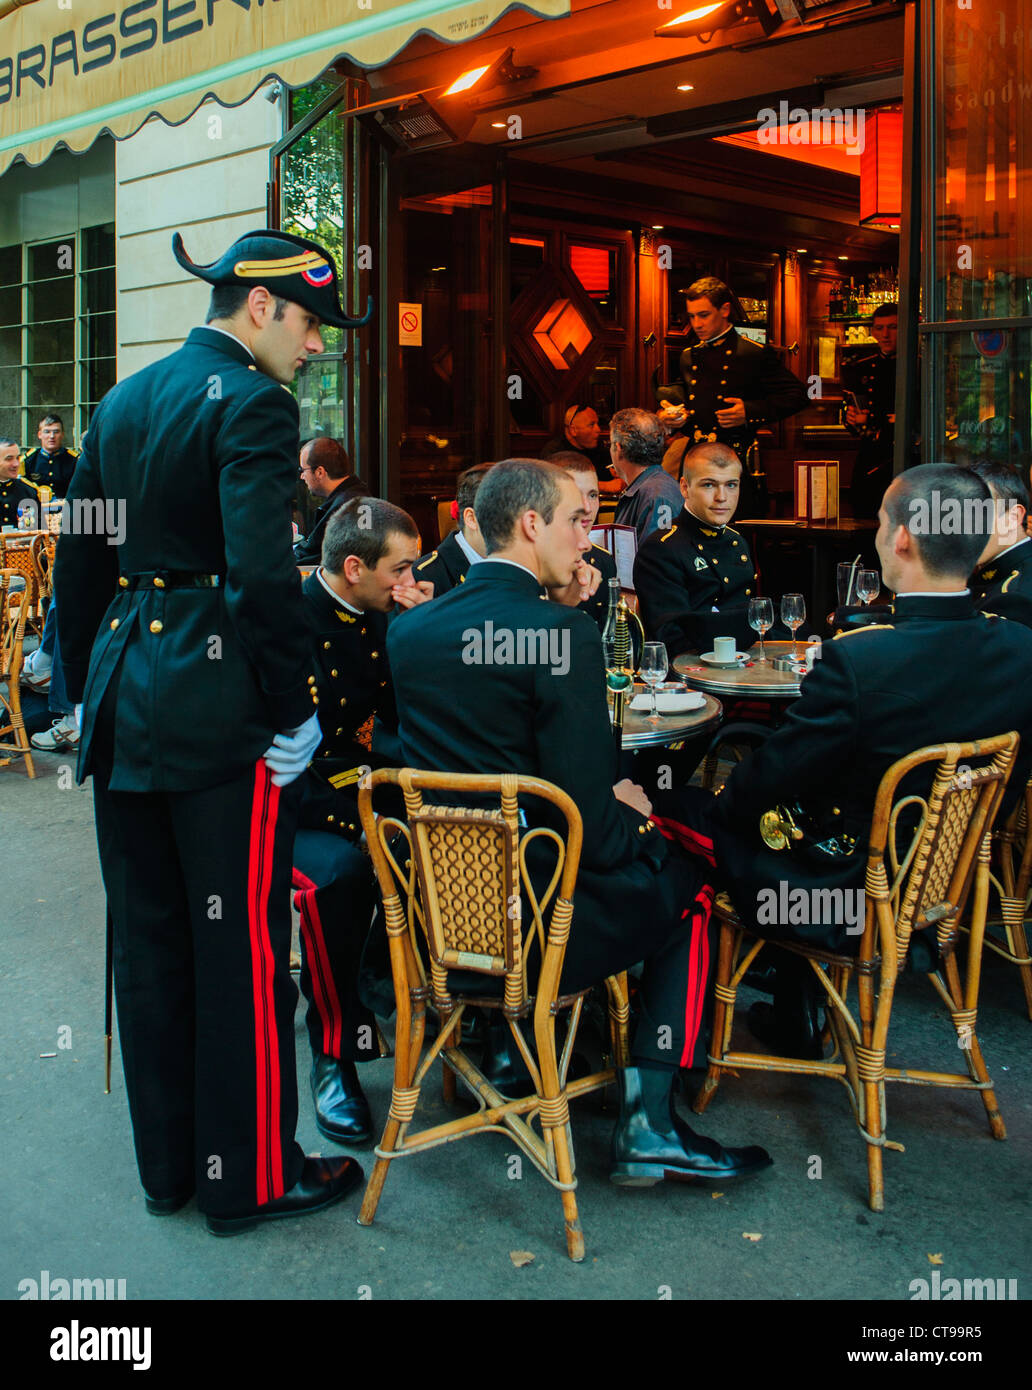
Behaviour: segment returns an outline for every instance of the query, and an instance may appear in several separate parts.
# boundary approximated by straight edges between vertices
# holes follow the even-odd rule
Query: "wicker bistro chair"
[[[11,594],[12,581],[23,578],[22,571],[0,568],[0,766],[7,766],[16,756],[24,759],[27,775],[34,779],[35,773],[30,742],[22,716],[19,681],[23,660],[23,648],[25,629],[30,607],[35,598],[35,579],[27,579],[24,590]]]
[[[1024,991],[1028,1016],[1032,1021],[1032,963],[1026,926],[1026,919],[1032,899],[1032,779],[1029,780],[1021,797],[1003,826],[997,829],[993,837],[996,847],[996,873],[990,873],[990,881],[999,898],[1000,918],[991,919],[984,940],[985,948],[1018,967]],[[1002,927],[1003,939],[997,932]]]
[[[42,532],[34,537],[30,545],[30,555],[37,583],[42,616],[45,617],[53,597],[53,566],[56,553],[57,535],[50,533]]]
[[[529,776],[430,773],[411,769],[381,769],[365,775],[359,787],[359,811],[383,899],[397,1007],[394,1084],[389,1114],[358,1219],[365,1226],[373,1221],[391,1161],[490,1129],[507,1135],[562,1197],[568,1253],[575,1262],[584,1258],[584,1242],[578,1216],[569,1100],[604,1087],[615,1078],[612,1067],[572,1082],[566,1079],[586,992],[557,996],[570,931],[582,833],[581,817],[570,797],[550,783]],[[536,1093],[523,1099],[507,1100],[485,1078],[461,1046],[461,1019],[467,1006],[501,1009],[533,1080]],[[456,1076],[463,1081],[479,1104],[479,1112],[412,1133],[410,1129],[425,1077],[438,1056],[444,1065],[444,1099],[454,1099]],[[607,980],[613,1053],[617,1065],[629,1064],[627,980],[622,974]],[[552,804],[566,821],[564,836],[549,828],[522,829],[518,801],[525,794]],[[555,871],[540,898],[534,893],[526,853],[535,840],[550,842],[555,851]],[[407,821],[373,814],[373,793],[381,786],[401,786]],[[500,799],[497,808],[479,809],[424,804],[422,792]],[[424,1053],[427,1003],[439,1016],[438,1036]],[[569,1024],[561,1055],[556,1051],[556,1014],[569,1009]],[[539,960],[536,994],[530,991],[527,969],[537,951]],[[529,920],[521,914],[521,891],[530,906]],[[533,1043],[524,1035],[523,1022],[532,1023]],[[429,961],[429,976],[423,967],[420,938]]]
[[[751,1069],[833,1077],[848,1089],[858,1128],[867,1146],[870,1209],[884,1210],[882,1149],[903,1149],[886,1137],[885,1085],[886,1081],[979,1090],[994,1139],[1005,1139],[1006,1133],[975,1031],[989,883],[990,833],[1015,757],[1019,736],[1014,732],[977,742],[924,747],[893,764],[884,774],[876,798],[866,870],[864,927],[856,957],[780,941],[776,944],[807,960],[824,990],[828,1021],[836,1048],[831,1060],[811,1061],[730,1050],[737,987],[765,941],[756,938],[742,954],[747,929],[724,894],[718,897],[715,912],[721,924],[712,1048],[707,1076],[693,1108],[700,1113],[710,1103],[724,1069]],[[895,988],[914,930],[935,929],[941,966],[927,977],[949,1011],[967,1067],[967,1074],[886,1066],[886,1048]],[[897,794],[906,775],[927,764],[937,764],[928,797]],[[969,952],[963,982],[954,951],[958,928],[972,888]],[[896,843],[899,815],[908,807],[919,809],[920,818],[909,845],[900,853]],[[852,975],[857,979],[858,1018],[846,1000]],[[967,766],[971,759],[992,759],[976,771]]]

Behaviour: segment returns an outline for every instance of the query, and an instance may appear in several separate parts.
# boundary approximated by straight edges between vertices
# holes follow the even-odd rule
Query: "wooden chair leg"
[[[1032,962],[1029,962],[1029,946],[1024,919],[1025,904],[1023,899],[1011,897],[1001,897],[1001,907],[1004,927],[1009,952],[1019,960],[1018,968],[1023,988],[1028,1016],[1032,1021]]]
[[[959,972],[955,955],[951,951],[945,955],[942,968],[949,994],[953,1002],[951,1017],[958,1036],[958,1044],[965,1055],[969,1071],[973,1079],[984,1084],[980,1091],[992,1135],[999,1140],[1006,1139],[1006,1128],[1000,1112],[994,1091],[986,1085],[990,1080],[975,1030],[976,1009],[965,1009]]]
[[[585,1251],[584,1237],[579,1218],[575,1191],[571,1188],[560,1191],[563,1209],[568,1254],[572,1261],[579,1262],[584,1259]],[[573,1185],[574,1180],[574,1167],[569,1123],[551,1126],[557,1177],[561,1183]]]
[[[726,1056],[733,1026],[736,991],[730,984],[741,937],[740,931],[725,922],[721,922],[716,979],[714,988],[715,1004],[711,1045],[711,1054],[720,1060]],[[721,1067],[712,1061],[708,1065],[707,1074],[693,1103],[693,1112],[701,1114],[708,1106],[719,1084]]]
[[[878,1083],[864,1082],[865,1109],[868,1134],[867,1143],[867,1161],[869,1192],[869,1206],[872,1211],[880,1212],[884,1210],[884,1191],[882,1145],[871,1141],[882,1136],[881,1116],[884,1100],[884,1081]]]

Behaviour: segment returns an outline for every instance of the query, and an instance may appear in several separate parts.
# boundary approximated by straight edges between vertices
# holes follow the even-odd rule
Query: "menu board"
[[[637,549],[637,532],[633,526],[610,524],[596,527],[589,534],[593,543],[606,550],[613,556],[621,589],[633,591],[633,570]]]

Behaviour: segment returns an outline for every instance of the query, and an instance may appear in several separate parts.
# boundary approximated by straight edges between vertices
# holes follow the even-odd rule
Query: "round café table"
[[[623,750],[629,752],[645,748],[671,745],[701,732],[716,728],[723,716],[723,708],[721,702],[710,694],[705,694],[705,702],[702,707],[679,714],[662,714],[658,716],[661,722],[655,725],[650,723],[648,710],[639,711],[625,708],[622,744]]]
[[[684,653],[674,659],[673,670],[691,687],[710,694],[758,699],[793,699],[800,694],[801,678],[796,673],[777,669],[773,664],[774,659],[788,656],[795,645],[791,642],[766,641],[764,646],[767,663],[757,664],[759,649],[757,644],[748,650],[748,662],[741,666],[726,668],[713,667],[701,662],[696,653]],[[799,654],[805,651],[806,643],[801,639],[796,649]]]

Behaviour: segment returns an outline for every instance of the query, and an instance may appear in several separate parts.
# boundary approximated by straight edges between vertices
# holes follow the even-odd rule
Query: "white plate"
[[[657,709],[660,714],[674,714],[687,712],[701,708],[705,705],[705,696],[699,692],[687,691],[688,692],[666,693],[660,691],[657,695]],[[651,713],[651,698],[647,693],[635,696],[629,706],[634,712]]]
[[[742,662],[746,661],[748,653],[742,652],[737,652],[734,661],[728,661],[718,660],[714,652],[710,652],[700,654],[700,660],[708,665],[723,669],[731,669],[738,666]]]

